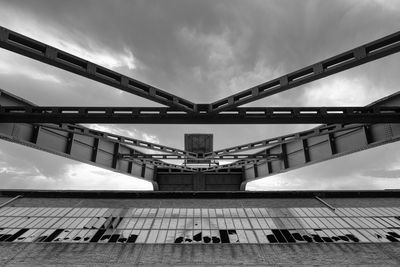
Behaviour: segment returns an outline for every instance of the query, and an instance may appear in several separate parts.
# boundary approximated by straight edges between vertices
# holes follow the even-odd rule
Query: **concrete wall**
[[[272,266],[281,265],[312,266],[319,265],[323,266],[330,265],[341,266],[346,265],[379,266],[400,266],[400,244],[291,244],[259,245],[253,244],[183,245],[165,244],[161,245],[155,244],[83,244],[55,244],[37,243],[23,244],[9,243],[0,243],[0,266],[52,266],[56,265],[93,266],[109,266],[113,265],[122,266],[150,265],[167,266],[219,265],[234,266],[243,265]]]

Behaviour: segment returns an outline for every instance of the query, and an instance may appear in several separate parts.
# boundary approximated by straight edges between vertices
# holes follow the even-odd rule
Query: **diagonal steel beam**
[[[139,160],[145,164],[150,164],[155,166],[158,167],[171,169],[184,171],[189,172],[198,172],[199,170],[199,168],[194,168],[183,165],[179,165],[175,164],[167,163],[157,159],[147,158],[148,157],[144,158],[139,159]],[[138,159],[121,158],[119,159],[122,161],[130,162],[134,162]]]
[[[0,106],[0,122],[51,123],[126,123],[146,124],[148,123],[155,124],[289,124],[296,123],[327,124],[372,123],[400,123],[400,106],[370,107],[299,107],[247,108],[236,108],[232,110],[219,112],[215,115],[211,114],[190,114],[177,112],[168,108],[143,108],[121,107],[53,107],[11,106]]]
[[[196,112],[196,105],[192,102],[159,89],[147,84],[121,74],[66,52],[33,39],[0,26],[0,47],[27,57],[79,75],[119,89],[164,105],[168,106],[191,113]]]
[[[101,139],[105,141],[111,141],[115,143],[143,148],[145,149],[157,151],[174,154],[179,156],[183,155],[189,158],[197,158],[197,153],[190,152],[183,150],[171,147],[149,142],[133,138],[123,136],[102,131],[91,129],[90,128],[75,124],[37,124],[34,126],[39,126],[44,128],[67,132],[73,134],[88,136]],[[24,99],[14,95],[6,91],[7,90],[0,89],[0,97],[3,103],[0,102],[0,107],[5,103],[21,104],[24,106],[17,106],[15,107],[32,108],[37,106],[35,104]],[[145,154],[138,151],[137,154]],[[9,99],[8,101],[5,99]]]
[[[291,134],[263,140],[246,144],[211,152],[205,154],[205,157],[216,155],[222,155],[255,149],[268,147],[268,148],[253,154],[256,155],[270,153],[269,149],[271,146],[281,152],[282,145],[289,144],[293,144],[301,142],[301,146],[308,150],[308,140],[329,136],[331,140],[334,135],[340,135],[340,132],[351,133],[355,131],[365,132],[365,129],[378,128],[382,126],[389,127],[388,124],[375,125],[363,124],[349,124],[345,125],[341,124],[334,124],[332,125],[324,125],[308,130]],[[400,91],[377,100],[365,106],[365,108],[376,108],[400,104]],[[230,166],[241,166],[249,164],[261,162],[261,160],[254,161],[243,159],[245,160],[239,160],[230,164]],[[305,161],[309,163],[310,158],[308,153],[305,153]],[[222,166],[213,167],[213,169],[223,168],[226,165],[220,165]],[[268,165],[270,169],[273,167]]]
[[[157,184],[153,181],[156,166],[173,169],[177,169],[181,170],[183,166],[172,164],[168,164],[156,159],[150,160],[137,159],[129,162],[120,162],[118,156],[121,153],[131,153],[140,154],[141,152],[136,150],[112,137],[107,137],[107,133],[95,131],[91,134],[83,134],[92,130],[82,126],[64,124],[60,126],[53,125],[13,123],[0,124],[0,139],[17,143],[34,148],[96,166],[136,177],[145,179],[153,183],[154,187],[157,188]],[[29,105],[34,106],[34,104],[10,93],[4,90],[0,89],[0,104]],[[69,127],[80,129],[77,131],[68,131]]]
[[[255,164],[251,163],[244,166],[244,174],[247,181],[285,172],[320,162],[343,156],[390,143],[395,142],[400,140],[400,123],[380,123],[378,124],[363,125],[361,127],[345,130],[334,133],[328,133],[317,136],[301,139],[295,139],[290,142],[284,144],[276,145],[266,149],[263,153],[282,153],[281,158],[275,161],[268,162],[260,161]],[[369,105],[370,106],[378,105],[383,106],[398,105],[400,102],[400,91],[389,96],[379,100]]]
[[[318,136],[329,133],[333,133],[345,130],[362,127],[362,125],[353,125],[333,124],[331,125],[326,125],[312,129],[296,133],[279,136],[245,144],[214,151],[213,152],[205,153],[205,158],[227,155],[231,154],[250,150],[259,149],[271,146],[290,142],[296,139],[300,139],[307,138],[314,136]]]
[[[400,51],[400,31],[387,36],[335,56],[293,72],[287,74],[283,76],[261,84],[214,102],[209,105],[209,113],[215,113],[219,111],[228,110],[244,104],[294,88],[299,86],[328,76],[369,62],[392,54]]]
[[[112,140],[112,141],[120,144],[138,147],[150,150],[158,151],[162,152],[169,153],[177,157],[181,157],[197,159],[197,153],[187,151],[158,144],[123,136],[102,131],[92,129],[78,125],[68,124],[53,125],[49,124],[41,124],[41,127],[63,131],[75,134],[77,134],[99,138],[106,140]],[[140,152],[136,155],[147,155],[144,153]]]
[[[231,163],[217,166],[214,166],[202,169],[203,172],[213,172],[215,171],[228,169],[235,168],[241,168],[248,165],[260,163],[258,162],[269,162],[278,160],[278,158],[260,159],[255,158],[253,159],[239,160]]]

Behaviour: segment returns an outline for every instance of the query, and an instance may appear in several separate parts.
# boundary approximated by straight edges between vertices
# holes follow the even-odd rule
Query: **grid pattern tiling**
[[[7,242],[93,242],[104,243],[108,242],[121,243],[296,243],[319,242],[400,242],[400,207],[339,208],[334,211],[326,208],[215,208],[116,208],[16,207],[2,207],[0,211],[0,241]]]

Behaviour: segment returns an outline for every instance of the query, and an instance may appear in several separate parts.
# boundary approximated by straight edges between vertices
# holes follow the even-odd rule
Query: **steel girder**
[[[110,142],[116,145],[129,148],[129,153],[140,156],[132,162],[149,164],[162,167],[188,171],[192,172],[194,171],[198,171],[198,168],[192,168],[185,166],[167,163],[161,161],[157,158],[146,157],[146,154],[131,148],[131,146],[145,149],[158,151],[171,154],[177,157],[181,157],[197,159],[198,155],[195,153],[171,147],[153,143],[132,138],[106,132],[92,129],[80,125],[72,124],[32,124],[32,127],[39,127],[47,130],[59,132],[64,132],[64,135],[69,135],[74,136],[78,135],[82,136],[101,140],[105,142]],[[34,107],[35,104],[14,95],[0,88],[0,106],[3,104],[17,104],[25,106],[23,107],[30,106]],[[123,160],[120,156],[123,151],[114,155],[117,160]]]
[[[133,149],[111,141],[106,141],[99,138],[72,134],[43,127],[39,125],[16,123],[9,123],[5,124],[0,124],[0,137],[1,139],[17,143],[54,154],[96,166],[147,180],[153,183],[154,173],[154,164],[143,164],[140,160],[129,162],[119,161],[117,156],[120,151],[125,151],[130,153]]]
[[[236,160],[240,159],[249,160],[257,160],[255,159],[264,160],[274,160],[279,158],[282,154],[275,154],[269,155],[259,153],[261,154],[244,154],[224,155],[220,155],[212,157],[204,158],[199,157],[194,160],[198,161],[223,160]],[[155,159],[162,160],[160,159],[173,160],[183,160],[188,158],[185,156],[170,154],[120,154],[119,157],[124,160],[129,159]]]
[[[225,155],[240,152],[285,144],[290,142],[294,142],[312,137],[320,136],[356,129],[360,129],[365,126],[368,127],[368,124],[333,124],[331,125],[322,125],[312,129],[299,132],[266,139],[250,143],[214,151],[204,154],[205,158],[214,156],[219,155]],[[400,93],[398,92],[380,99],[373,102],[366,106],[366,108],[373,108],[384,107],[390,105],[394,103],[399,103],[394,100],[399,97]],[[229,164],[232,166],[236,166],[251,163],[255,163],[245,159]],[[253,154],[254,155],[261,154],[263,155],[267,153],[266,149],[260,151]],[[261,160],[257,160],[258,163]]]
[[[281,153],[281,158],[275,161],[268,162],[264,161],[260,161],[256,163],[252,162],[245,164],[244,171],[245,181],[242,185],[243,190],[247,182],[253,180],[288,171],[353,153],[393,142],[400,140],[400,124],[386,123],[379,124],[370,124],[360,125],[341,131],[330,133],[322,133],[317,136],[312,136],[304,138],[297,138],[288,142],[273,146],[261,152],[274,154]],[[382,99],[373,103],[368,106],[391,106],[400,104],[400,91],[390,96]],[[237,164],[242,163],[239,161],[231,164]]]
[[[60,130],[71,133],[75,134],[79,134],[87,136],[91,136],[97,138],[101,138],[106,140],[110,140],[124,145],[134,146],[134,147],[163,152],[180,157],[191,158],[195,159],[199,156],[195,153],[171,147],[153,143],[124,136],[119,135],[97,130],[92,129],[78,125],[72,124],[58,124],[60,125],[39,124],[43,127],[50,129]],[[138,152],[137,155],[145,155],[144,153]]]
[[[100,82],[128,92],[168,106],[180,111],[184,111],[190,114],[194,113],[198,114],[208,113],[215,114],[220,111],[231,110],[236,107],[298,86],[348,69],[392,54],[400,51],[400,32],[395,33],[335,56],[275,79],[209,104],[195,104],[185,99],[176,96],[164,91],[83,59],[23,35],[0,26],[0,47],[22,55]]]
[[[62,107],[0,106],[0,122],[51,123],[108,123],[153,124],[282,124],[305,123],[314,124],[318,123],[325,124],[335,124],[339,123],[343,124],[356,123],[400,123],[400,106],[354,107],[291,107],[257,108],[238,108],[228,111],[222,111],[215,114],[190,114],[166,108],[97,107]]]
[[[235,107],[269,96],[279,93],[328,76],[369,62],[392,54],[400,51],[400,31],[366,44],[319,62],[290,73],[278,78],[261,84],[214,102],[209,105],[209,112],[213,113],[224,110],[229,110]]]
[[[397,96],[389,98],[384,104],[371,107],[317,107],[295,108],[291,107],[269,108],[238,108],[236,107],[301,85],[400,51],[400,31],[388,36],[320,62],[241,92],[210,104],[196,104],[135,80],[98,65],[4,28],[0,27],[0,47],[134,94],[168,106],[170,108],[131,108],[33,107],[27,102],[23,103],[16,98],[12,101],[1,99],[0,120],[0,135],[7,140],[18,142],[43,150],[125,173],[140,172],[142,177],[151,180],[145,173],[155,173],[153,166],[160,166],[160,173],[170,173],[165,176],[156,178],[163,182],[163,188],[178,188],[179,184],[168,187],[169,174],[173,172],[183,177],[188,175],[192,178],[191,185],[185,188],[195,190],[214,190],[220,188],[236,188],[243,177],[247,180],[241,184],[243,190],[247,181],[325,160],[372,147],[399,140],[400,136],[400,104]],[[294,123],[311,123],[342,124],[334,127],[328,125],[326,131],[322,130],[297,134],[275,138],[276,142],[272,147],[228,165],[205,169],[177,168],[150,156],[145,156],[139,160],[135,158],[121,158],[121,155],[130,155],[139,153],[125,143],[125,137],[109,135],[115,137],[109,139],[105,136],[94,136],[80,126],[70,125],[66,128],[64,122],[79,123],[191,123],[218,124]],[[271,139],[235,147],[231,149],[208,155],[208,157],[224,157],[228,154],[273,145]],[[224,178],[216,184],[213,180],[218,178],[219,173],[236,174],[234,181],[228,181]],[[25,124],[21,122],[36,123],[59,123],[62,125],[39,125]],[[280,155],[276,158],[258,158],[262,155]],[[176,149],[171,152],[176,157],[182,157]],[[353,125],[356,123],[381,123],[369,125]],[[138,163],[142,168],[137,168],[132,163]],[[147,171],[148,166],[152,167],[154,171]],[[11,107],[20,104],[24,107]],[[186,158],[194,155],[184,154]]]
[[[326,125],[312,129],[300,132],[270,138],[258,141],[231,147],[218,150],[207,153],[204,154],[205,158],[220,156],[251,150],[260,149],[267,147],[290,142],[296,139],[302,139],[311,137],[315,136],[319,136],[323,134],[333,133],[354,128],[358,128],[363,125],[356,125],[332,124],[334,125]]]
[[[153,183],[154,188],[157,189],[157,185],[154,181],[156,167],[175,169],[179,171],[197,171],[197,169],[162,162],[156,159],[149,159],[143,160],[139,159],[128,161],[120,160],[119,155],[123,153],[142,154],[127,145],[138,146],[148,149],[159,150],[165,149],[172,152],[169,147],[162,147],[156,144],[129,138],[123,140],[123,137],[103,132],[90,129],[82,126],[63,124],[59,126],[56,125],[46,124],[2,123],[0,126],[0,139],[22,144],[37,149],[103,168],[144,179]],[[23,105],[34,105],[34,104],[0,89],[0,105],[4,104]]]
[[[195,104],[187,100],[156,88],[152,86],[121,74],[94,63],[73,55],[61,50],[0,26],[0,47],[19,54],[59,68],[82,76],[119,89],[165,105],[189,112],[195,112],[196,108]]]

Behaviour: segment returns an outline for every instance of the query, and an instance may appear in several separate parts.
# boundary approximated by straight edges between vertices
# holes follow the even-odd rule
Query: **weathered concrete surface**
[[[90,198],[34,198],[24,197],[14,201],[8,206],[25,207],[33,207],[37,206],[42,207],[98,207],[121,208],[125,207],[148,208],[225,208],[248,207],[263,207],[276,208],[299,207],[325,207],[323,204],[314,198],[246,198],[224,199],[192,199],[188,198],[178,199],[150,199],[142,198],[124,199]],[[323,198],[326,202],[335,207],[400,207],[400,198],[346,198],[342,199],[334,198]],[[4,202],[8,200],[4,198]]]
[[[24,244],[8,243],[0,243],[0,266],[52,266],[56,265],[63,266],[112,266],[157,265],[163,266],[206,265],[225,265],[229,266],[240,265],[302,265],[306,266],[315,265],[341,265],[400,266],[400,244],[284,244],[265,245],[249,244],[230,244],[206,245],[202,244],[184,245],[164,244],[160,245],[148,244],[57,244],[35,243]]]

